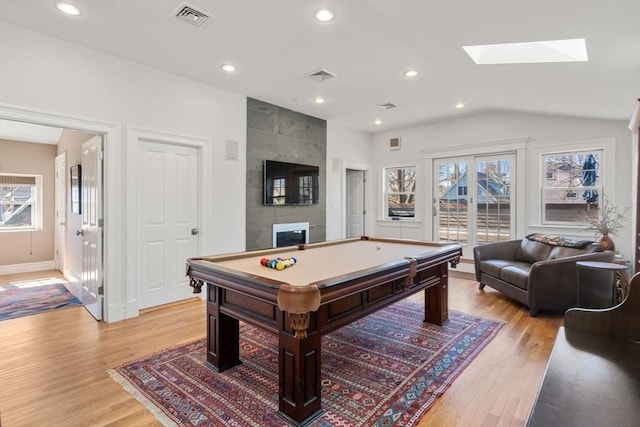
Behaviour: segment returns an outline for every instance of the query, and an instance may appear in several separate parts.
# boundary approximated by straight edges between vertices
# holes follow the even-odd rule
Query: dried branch
[[[614,205],[610,203],[609,199],[605,196],[601,205],[599,214],[596,218],[585,216],[585,220],[591,225],[584,230],[590,231],[588,230],[594,231],[596,236],[608,234],[609,235],[614,235],[620,229],[624,227],[624,222],[626,218],[626,214],[629,210],[629,207],[624,208],[622,212],[618,212],[618,208]]]

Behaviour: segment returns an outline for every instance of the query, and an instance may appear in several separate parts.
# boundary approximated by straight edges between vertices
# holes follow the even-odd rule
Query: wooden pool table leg
[[[295,425],[303,425],[314,419],[322,413],[321,402],[321,337],[318,330],[308,331],[306,338],[296,338],[294,332],[290,330],[286,319],[287,313],[280,312],[279,333],[279,414]]]
[[[239,351],[239,320],[220,312],[220,303],[224,290],[214,285],[209,283],[208,288],[207,313],[207,365],[216,372],[220,372],[240,364]]]
[[[424,303],[425,311],[425,322],[433,323],[441,325],[448,320],[448,268],[446,263],[443,263],[440,267],[440,279],[438,283],[425,289],[425,299]]]

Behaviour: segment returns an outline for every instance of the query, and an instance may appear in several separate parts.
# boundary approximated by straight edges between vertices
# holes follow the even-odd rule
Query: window
[[[543,154],[542,159],[544,181],[542,191],[542,216],[544,224],[586,224],[590,217],[597,217],[599,213],[599,206],[602,193],[602,177],[601,163],[603,150],[591,150],[587,151],[574,151],[561,153]]]
[[[0,174],[0,231],[8,231],[31,230],[40,229],[42,216],[41,207],[41,190],[42,176],[36,175]]]
[[[416,171],[416,166],[406,166],[402,167],[390,167],[384,169],[385,184],[385,192],[384,196],[386,216],[388,218],[415,218],[415,212]]]

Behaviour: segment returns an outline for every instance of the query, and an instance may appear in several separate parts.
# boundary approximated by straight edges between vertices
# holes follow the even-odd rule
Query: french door
[[[463,253],[470,254],[474,245],[497,241],[513,239],[515,229],[515,154],[510,154],[491,155],[435,159],[434,164],[433,234],[436,240],[460,243],[467,250]]]

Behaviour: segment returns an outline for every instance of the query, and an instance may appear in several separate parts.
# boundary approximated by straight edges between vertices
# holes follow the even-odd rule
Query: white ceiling
[[[47,144],[51,144],[55,145],[59,142],[63,129],[54,127],[34,124],[8,120],[0,120],[0,139]]]
[[[180,0],[72,0],[83,11],[80,17],[67,17],[56,10],[54,0],[0,0],[1,20],[241,94],[342,124],[346,127],[372,133],[452,117],[492,110],[536,112],[550,114],[628,120],[640,91],[640,0],[537,0],[531,1],[433,0],[191,0],[188,4],[216,16],[198,29],[171,17]],[[464,51],[462,45],[565,39],[585,38],[590,61],[552,64],[475,65]],[[325,5],[333,10],[336,18],[330,23],[317,23],[313,17],[314,12]],[[322,67],[338,76],[321,84],[305,76]],[[223,74],[219,66],[230,61],[239,69],[235,74]],[[401,75],[409,67],[421,71],[419,76],[410,80]],[[390,102],[397,104],[399,108],[384,111],[376,105]],[[318,94],[327,99],[323,106],[311,102]],[[455,109],[456,102],[465,102],[467,108]],[[382,125],[373,125],[375,118],[382,119]]]

